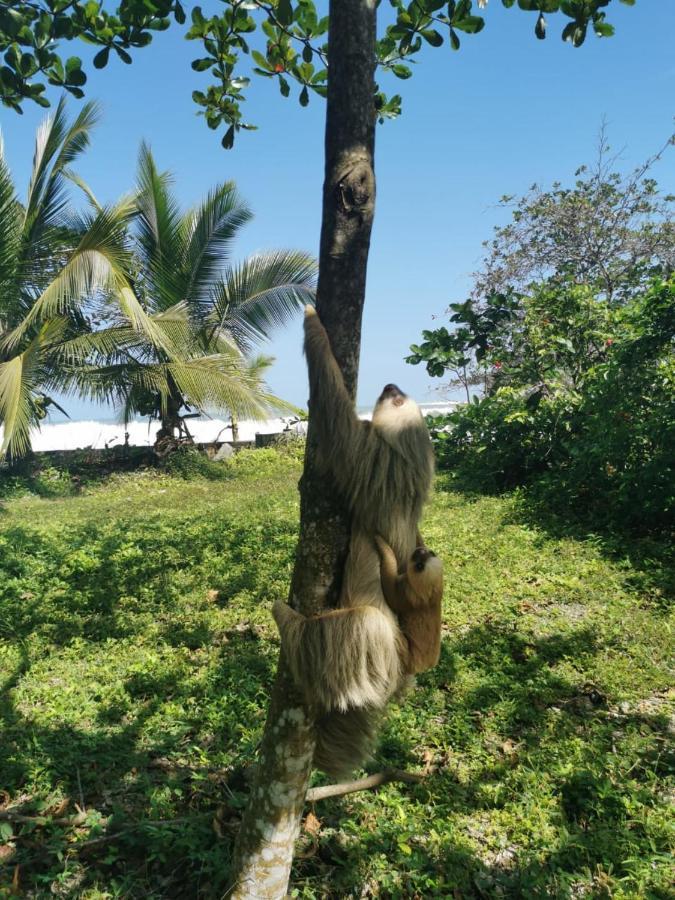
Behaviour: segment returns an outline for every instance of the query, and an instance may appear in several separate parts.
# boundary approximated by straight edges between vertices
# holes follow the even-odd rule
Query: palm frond
[[[147,284],[147,300],[150,307],[160,309],[185,299],[181,296],[180,281],[176,276],[176,271],[183,254],[183,246],[181,238],[181,213],[177,202],[171,191],[172,178],[167,172],[159,173],[149,147],[144,143],[140,148],[137,179],[137,200],[138,216],[136,222],[138,248]]]
[[[56,172],[60,172],[71,165],[89,146],[91,132],[101,119],[101,105],[94,101],[89,101],[82,106],[73,123],[68,127],[65,135],[60,145],[58,154],[53,168]]]
[[[14,188],[10,172],[2,151],[0,138],[0,333],[13,321],[18,312],[16,274],[17,255],[19,251],[21,231],[21,209]]]
[[[225,409],[241,418],[266,419],[272,410],[296,411],[295,407],[270,393],[261,381],[262,369],[258,361],[250,365],[246,359],[230,354],[214,354],[187,361],[173,362],[166,364],[167,371],[182,393],[191,404],[204,411],[210,408]]]
[[[42,384],[47,366],[46,357],[50,349],[62,339],[66,325],[63,320],[56,319],[43,325],[39,332],[35,335],[23,352],[0,364],[0,423],[3,427],[3,440],[0,449],[0,455],[8,455],[12,457],[22,456],[30,450],[30,429],[38,420],[36,414],[36,391]]]
[[[78,173],[69,168],[63,168],[63,176],[77,187],[84,193],[93,209],[98,211],[102,209],[102,207],[91,188]]]
[[[145,328],[152,334],[153,328],[147,325],[147,316],[138,303],[128,285],[128,274],[131,264],[131,257],[125,245],[126,224],[134,210],[133,201],[126,199],[111,207],[105,207],[95,214],[82,219],[82,238],[66,262],[32,304],[22,321],[2,339],[2,345],[11,350],[35,323],[63,314],[70,308],[75,308],[97,290],[113,290],[120,298],[120,303],[136,328]]]
[[[210,298],[214,283],[223,269],[232,244],[242,226],[252,219],[252,213],[240,197],[233,182],[228,182],[214,188],[201,204],[185,216],[181,224],[183,241],[185,249],[184,258],[181,262],[185,280],[182,290],[182,297],[197,314],[202,314],[211,307]]]
[[[67,203],[63,171],[88,146],[90,131],[100,117],[99,107],[93,102],[85,103],[72,124],[68,124],[65,108],[65,100],[61,98],[54,113],[45,120],[38,130],[31,177],[26,205],[24,228],[24,240],[27,246],[35,244],[48,228],[53,227],[66,207]]]
[[[314,298],[317,268],[316,261],[310,256],[301,252],[281,250],[252,256],[239,265],[228,269],[216,285],[212,296],[213,308],[209,318],[211,332],[222,330],[229,332],[242,350],[247,353],[254,346],[268,339],[273,328],[285,325],[296,312]]]

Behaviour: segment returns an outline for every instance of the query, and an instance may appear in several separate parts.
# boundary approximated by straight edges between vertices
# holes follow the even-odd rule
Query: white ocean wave
[[[31,431],[31,443],[34,451],[83,449],[88,448],[100,449],[123,445],[125,441],[125,431],[128,432],[128,443],[133,446],[152,446],[160,423],[154,422],[149,425],[147,421],[131,421],[126,428],[120,423],[90,420],[62,422],[46,422]],[[254,441],[256,434],[267,434],[287,431],[302,434],[306,431],[306,423],[297,421],[293,416],[261,421],[243,420],[238,423],[238,439],[244,441]],[[188,419],[187,424],[192,437],[199,443],[228,442],[233,440],[231,426],[228,420],[213,418]],[[421,404],[422,411],[426,414],[438,414],[452,410],[457,404],[445,402]],[[371,410],[360,412],[361,418],[370,418]],[[0,444],[3,430],[0,426]]]

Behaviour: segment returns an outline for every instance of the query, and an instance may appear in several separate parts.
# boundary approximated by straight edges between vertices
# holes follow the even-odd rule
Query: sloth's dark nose
[[[383,389],[382,394],[384,396],[397,395],[401,395],[402,391],[398,387],[397,385],[391,383],[386,385]]]
[[[426,562],[432,554],[426,547],[417,547],[413,553],[413,560],[417,569],[421,571],[424,567]]]

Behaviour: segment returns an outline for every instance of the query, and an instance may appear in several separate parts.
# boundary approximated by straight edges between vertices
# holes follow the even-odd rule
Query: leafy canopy
[[[194,70],[209,73],[210,83],[204,91],[194,91],[193,97],[210,128],[223,130],[222,145],[231,148],[237,131],[256,127],[244,119],[242,108],[251,72],[276,83],[283,97],[290,96],[292,81],[297,86],[300,105],[307,106],[311,93],[326,96],[329,20],[312,0],[221,0],[223,11],[217,15],[206,15],[200,6],[193,7],[186,37],[202,44],[201,54],[191,63]],[[87,78],[81,58],[61,55],[61,43],[80,37],[96,48],[92,61],[94,68],[104,68],[113,56],[130,65],[133,52],[151,43],[155,32],[166,30],[171,24],[186,25],[186,10],[179,0],[122,0],[116,5],[100,0],[34,0],[23,2],[9,1],[0,6],[0,54],[5,58],[0,70],[0,101],[20,113],[27,99],[47,107],[46,84],[61,87],[80,98]],[[459,50],[462,36],[476,34],[485,27],[485,19],[474,11],[472,0],[389,0],[390,13],[375,47],[378,67],[402,80],[410,77],[415,57],[425,46],[440,47],[447,41],[452,50]],[[614,34],[604,10],[612,0],[517,0],[519,9],[536,14],[535,34],[538,39],[546,38],[548,14],[561,13],[568,20],[562,29],[562,38],[577,48],[583,43],[590,27],[599,38]],[[378,89],[374,100],[380,121],[400,114],[401,95],[387,96]],[[487,7],[487,0],[477,0],[478,12]],[[516,0],[501,0],[504,7],[516,6]],[[619,0],[633,6],[636,0]]]

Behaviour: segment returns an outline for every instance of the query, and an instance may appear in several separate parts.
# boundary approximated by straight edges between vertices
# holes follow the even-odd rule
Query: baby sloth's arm
[[[381,585],[385,599],[390,608],[398,615],[405,611],[408,607],[406,600],[405,583],[405,575],[399,575],[397,561],[392,549],[379,535],[375,535],[375,540],[380,557],[380,565]]]

